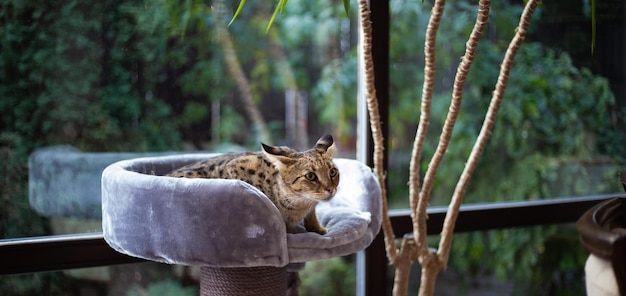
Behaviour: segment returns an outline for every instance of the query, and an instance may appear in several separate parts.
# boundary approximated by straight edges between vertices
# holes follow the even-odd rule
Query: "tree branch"
[[[430,119],[431,107],[433,88],[436,70],[436,39],[437,33],[445,5],[445,0],[437,0],[431,11],[431,16],[427,27],[425,45],[424,49],[425,53],[424,82],[423,86],[420,119],[413,147],[410,164],[409,193],[411,213],[413,224],[413,235],[416,242],[417,252],[418,256],[425,256],[429,253],[426,238],[426,210],[428,203],[428,197],[424,198],[420,193],[420,165],[423,146]]]
[[[218,42],[222,48],[227,69],[233,79],[234,79],[241,96],[245,109],[253,123],[261,141],[266,143],[270,141],[270,137],[268,129],[264,119],[259,109],[254,100],[254,97],[248,80],[237,57],[235,48],[230,34],[224,25],[221,25],[221,22],[216,22],[215,29]],[[221,19],[221,13],[218,8],[214,13],[218,16],[217,20]]]
[[[457,184],[445,219],[438,252],[439,260],[445,265],[447,265],[453,236],[454,228],[458,215],[460,206],[468,184],[474,171],[495,123],[496,116],[500,106],[508,81],[509,75],[514,58],[525,38],[530,22],[533,13],[540,0],[529,0],[521,16],[519,25],[515,35],[508,47],[502,64],[496,85],[483,125],[468,159],[467,163]]]

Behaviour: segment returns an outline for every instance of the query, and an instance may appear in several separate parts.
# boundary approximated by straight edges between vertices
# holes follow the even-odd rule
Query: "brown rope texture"
[[[270,295],[274,296],[277,295],[284,296],[287,292],[287,272],[286,267],[256,267],[234,268],[205,267],[201,267],[200,292],[200,296],[222,296],[257,295],[261,296]]]

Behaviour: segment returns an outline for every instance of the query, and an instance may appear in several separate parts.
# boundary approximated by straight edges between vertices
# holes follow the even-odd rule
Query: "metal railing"
[[[626,197],[626,194],[614,194],[610,195],[603,195],[559,198],[530,201],[506,202],[462,205],[455,228],[455,233],[475,231],[482,231],[543,225],[550,225],[576,222],[583,213],[598,203],[609,199]],[[364,295],[386,295],[392,284],[387,281],[387,277],[380,272],[386,269],[389,264],[387,260],[382,233],[378,236],[365,252],[364,277],[361,281],[363,285]],[[401,238],[404,234],[412,232],[412,224],[408,210],[390,210],[390,216],[396,237]],[[439,234],[441,231],[447,207],[434,207],[428,209],[428,221],[427,229],[429,235]]]
[[[101,232],[85,234],[67,235],[0,240],[0,275],[4,275],[103,266],[141,262],[145,260],[118,253],[107,245]],[[626,197],[626,194],[573,197],[530,201],[472,204],[462,206],[454,232],[479,231],[575,222],[584,212],[599,202],[613,198]],[[365,290],[367,295],[384,295],[388,284],[385,277],[379,273],[388,266],[381,232],[365,252]],[[413,230],[408,210],[391,210],[390,216],[397,238]],[[447,207],[433,207],[428,209],[428,234],[440,233]]]

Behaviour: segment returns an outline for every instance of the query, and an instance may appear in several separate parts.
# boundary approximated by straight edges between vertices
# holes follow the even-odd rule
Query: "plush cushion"
[[[107,167],[102,174],[102,213],[104,238],[115,250],[129,255],[159,262],[188,265],[202,265],[228,267],[267,266],[284,266],[288,264],[350,254],[367,247],[379,231],[381,222],[381,191],[376,179],[368,167],[354,160],[335,159],[341,175],[338,193],[329,203],[319,203],[317,213],[322,224],[329,228],[329,233],[324,236],[314,233],[287,234],[284,223],[278,210],[262,192],[244,182],[236,180],[172,178],[163,175],[178,167],[214,156],[210,154],[190,154],[182,155],[141,158],[117,162]]]

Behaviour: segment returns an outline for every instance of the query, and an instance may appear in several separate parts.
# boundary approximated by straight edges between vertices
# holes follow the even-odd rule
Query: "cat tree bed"
[[[316,209],[320,222],[330,230],[324,237],[316,233],[288,234],[279,211],[264,194],[247,183],[236,180],[175,178],[163,176],[173,169],[211,157],[211,153],[141,158],[117,162],[107,167],[102,174],[102,216],[104,237],[110,246],[121,253],[157,262],[201,267],[201,294],[242,295],[249,293],[256,295],[284,295],[287,287],[286,271],[287,265],[351,254],[367,247],[379,232],[381,221],[381,188],[370,168],[355,160],[335,159],[341,178],[336,196],[329,203],[320,203]]]

